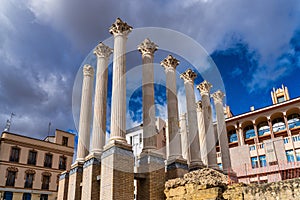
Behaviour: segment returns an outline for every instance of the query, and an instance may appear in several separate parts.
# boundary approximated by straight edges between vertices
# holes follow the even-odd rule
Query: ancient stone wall
[[[179,200],[183,199],[188,200],[258,200],[291,200],[300,199],[300,178],[277,182],[273,183],[257,184],[251,184],[247,185],[242,183],[236,183],[228,186],[228,180],[227,176],[215,170],[206,168],[188,173],[182,178],[173,179],[166,182],[165,187],[165,194],[167,200]]]

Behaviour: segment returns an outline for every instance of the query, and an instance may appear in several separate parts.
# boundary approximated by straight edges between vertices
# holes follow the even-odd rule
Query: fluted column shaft
[[[179,63],[179,61],[174,58],[174,57],[170,55],[160,63],[163,65],[165,69],[166,76],[167,98],[167,105],[168,119],[169,141],[169,160],[178,158],[182,158],[181,152],[181,146],[180,142],[181,142],[178,126],[178,101],[177,96],[176,75],[176,68]]]
[[[90,139],[90,126],[92,114],[92,95],[93,87],[94,73],[94,69],[89,65],[85,65],[83,68],[83,80],[82,91],[81,106],[80,111],[79,132],[78,142],[77,153],[77,157],[76,161],[83,162],[85,158],[88,154],[89,153]]]
[[[207,153],[207,161],[208,167],[217,168],[218,168],[217,164],[216,149],[216,140],[214,132],[212,114],[212,110],[210,102],[210,89],[212,86],[209,82],[205,81],[201,83],[197,86],[197,87],[200,91],[202,102],[202,108],[204,121],[205,129],[205,137]]]
[[[102,42],[95,48],[94,53],[97,57],[97,63],[96,84],[94,102],[94,116],[93,120],[92,143],[92,148],[91,152],[93,153],[100,154],[102,151],[105,143],[106,129],[106,110],[107,92],[108,70],[108,60],[113,50],[106,46]]]
[[[229,148],[227,133],[225,120],[224,113],[223,103],[223,99],[225,95],[219,90],[212,94],[212,95],[214,102],[216,111],[217,121],[217,128],[219,139],[219,141],[221,153],[222,166],[224,172],[225,171],[231,170],[231,164]]]
[[[187,127],[186,119],[186,115],[185,113],[180,115],[180,122],[179,120],[180,127],[181,141],[182,153],[182,157],[187,160],[188,163],[190,163],[189,148],[188,136]]]
[[[111,131],[110,140],[119,140],[125,143],[126,141],[125,137],[126,131],[126,72],[126,55],[125,57],[126,50],[126,46],[127,36],[131,30],[131,27],[126,27],[123,29],[120,27],[115,26],[110,29],[110,31],[114,36],[114,44],[113,67],[113,78],[112,89],[111,112]]]
[[[189,128],[188,140],[190,147],[190,162],[189,166],[190,170],[196,169],[201,167],[203,164],[201,160],[201,155],[199,149],[200,149],[199,136],[197,121],[197,116],[195,100],[194,85],[194,80],[197,76],[195,72],[194,72],[190,69],[189,69],[182,73],[180,77],[184,80],[184,83],[186,94],[187,113],[188,117],[188,130]]]
[[[202,101],[198,101],[197,104],[197,116],[198,124],[199,138],[200,148],[201,158],[204,165],[207,165],[207,152],[206,143],[205,136],[206,138],[205,129],[204,119],[202,111]]]
[[[157,139],[155,121],[155,116],[154,93],[154,69],[153,65],[154,53],[157,49],[157,45],[152,42],[147,38],[138,46],[138,50],[142,53],[143,70],[142,74],[143,78],[142,82],[143,104],[143,151],[156,149],[157,145]]]

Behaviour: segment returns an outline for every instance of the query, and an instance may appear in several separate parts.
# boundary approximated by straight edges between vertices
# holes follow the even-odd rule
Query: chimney
[[[251,106],[250,109],[250,111],[254,111],[255,110],[254,106]]]

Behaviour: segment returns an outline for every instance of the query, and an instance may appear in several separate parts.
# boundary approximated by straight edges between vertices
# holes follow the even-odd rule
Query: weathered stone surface
[[[183,200],[181,199],[188,200],[259,200],[291,200],[300,199],[300,178],[277,182],[272,183],[258,184],[248,184],[238,183],[231,185],[227,185],[227,176],[222,174],[219,172],[212,169],[207,169],[207,168],[188,173],[182,178],[173,179],[166,182],[165,187],[165,194],[168,200]]]
[[[185,174],[183,178],[178,178],[170,180],[165,183],[165,188],[167,189],[171,188],[175,188],[179,186],[184,186],[184,185],[192,183],[192,184],[201,185],[201,187],[207,188],[216,187],[214,186],[222,187],[227,185],[228,181],[228,180],[227,176],[215,170],[208,168],[204,168],[202,169],[193,171],[186,174]]]

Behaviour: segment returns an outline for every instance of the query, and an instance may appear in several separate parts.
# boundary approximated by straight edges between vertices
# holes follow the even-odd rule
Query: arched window
[[[277,118],[272,121],[273,131],[274,133],[282,130],[285,130],[286,126],[285,128],[285,124],[283,118],[279,117],[280,118]]]
[[[290,129],[296,127],[300,126],[300,115],[298,113],[294,113],[292,114],[287,117],[288,121],[288,125]]]
[[[250,125],[248,126],[243,129],[244,131],[245,139],[247,139],[255,137],[255,133],[253,125]]]
[[[7,177],[6,182],[6,186],[9,186],[14,187],[15,183],[15,181],[18,170],[16,167],[8,167],[7,170],[7,174],[6,179]]]
[[[228,133],[229,144],[230,143],[239,141],[238,140],[236,130],[230,130]]]
[[[270,132],[270,128],[267,122],[263,122],[259,124],[258,125],[258,135],[261,136],[267,134],[271,133]]]

